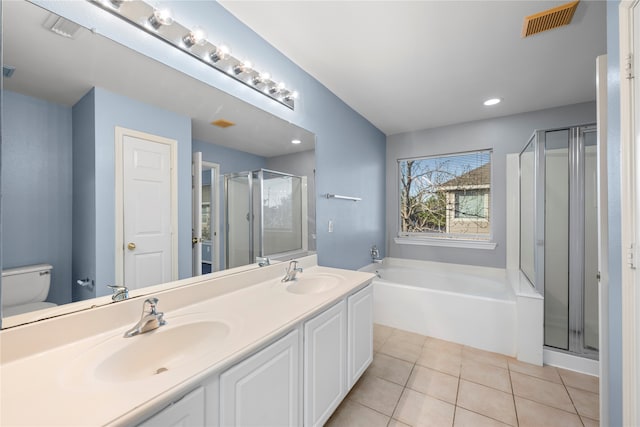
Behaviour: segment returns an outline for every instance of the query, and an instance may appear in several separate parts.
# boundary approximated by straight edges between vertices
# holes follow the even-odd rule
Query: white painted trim
[[[622,292],[622,414],[624,425],[638,425],[640,418],[638,407],[640,383],[640,328],[637,324],[640,310],[640,304],[636,290],[639,283],[637,254],[639,213],[638,204],[640,200],[638,181],[637,153],[635,147],[640,138],[636,139],[635,112],[636,108],[635,89],[635,78],[627,78],[629,64],[633,65],[632,69],[633,77],[637,76],[636,70],[638,62],[633,55],[635,49],[633,33],[640,29],[640,22],[636,23],[634,17],[639,1],[622,1],[619,6],[620,54],[620,98],[621,190]]]
[[[177,141],[159,136],[117,126],[115,126],[115,228],[116,232],[115,239],[115,284],[124,284],[124,212],[123,201],[124,195],[123,180],[123,139],[126,135],[159,143],[169,145],[171,158],[171,241],[171,253],[172,281],[178,280],[178,202],[177,186],[178,182],[177,169]]]
[[[215,209],[211,209],[212,221],[212,228],[215,233],[211,236],[212,246],[216,251],[212,259],[212,263],[214,271],[220,271],[220,255],[223,250],[220,243],[220,209],[222,203],[220,197],[220,164],[206,161],[202,161],[203,168],[207,167],[213,170],[213,177],[212,181],[213,189],[213,197],[215,201]]]
[[[609,273],[608,246],[609,239],[608,226],[608,209],[607,124],[607,54],[597,57],[596,65],[597,75],[596,81],[597,91],[597,167],[598,233],[598,270],[600,275],[599,286],[598,310],[599,322],[599,377],[605,379],[609,378]],[[599,383],[599,396],[600,414],[609,414],[609,382],[603,379]]]
[[[574,371],[579,372],[597,377],[599,372],[599,361],[577,356],[570,354],[545,348],[543,351],[543,361],[544,365],[552,366]],[[608,380],[602,378],[601,382]]]
[[[395,244],[443,247],[462,248],[471,249],[494,250],[497,246],[497,242],[488,241],[452,239],[443,238],[443,239],[432,238],[404,237],[395,237],[394,240]]]

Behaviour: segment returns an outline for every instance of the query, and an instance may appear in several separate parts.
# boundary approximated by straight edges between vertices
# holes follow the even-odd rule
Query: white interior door
[[[118,128],[116,134],[116,187],[118,191],[117,197],[117,218],[122,220],[117,225],[117,260],[123,260],[117,283],[124,283],[130,290],[175,280],[177,275],[177,237],[175,233],[177,219],[175,189],[175,141],[162,138],[134,131]]]
[[[202,274],[202,186],[202,152],[195,152],[192,156],[192,264],[193,262],[192,270],[193,276],[198,276]]]
[[[638,245],[640,241],[640,152],[637,145],[640,140],[640,107],[637,102],[640,97],[640,87],[637,83],[640,66],[640,56],[635,52],[640,46],[640,6],[638,1],[624,1],[619,4],[620,20],[620,117],[621,207],[622,281],[622,388],[623,424],[637,426],[640,422],[640,409],[638,403],[640,399],[640,290],[640,274],[638,274]]]

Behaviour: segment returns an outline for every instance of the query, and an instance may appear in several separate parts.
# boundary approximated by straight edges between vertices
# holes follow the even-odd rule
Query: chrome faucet
[[[256,262],[258,263],[259,267],[263,267],[271,265],[270,263],[270,259],[267,257],[256,257]]]
[[[373,263],[380,263],[383,261],[378,257],[380,256],[379,251],[376,245],[373,245],[370,250],[370,252],[371,258]]]
[[[298,261],[294,260],[291,260],[287,269],[285,275],[281,281],[282,282],[287,282],[291,281],[296,280],[296,276],[298,272],[302,273],[303,272],[303,268],[302,267],[298,267]]]
[[[158,300],[157,298],[147,298],[143,304],[143,311],[140,320],[132,328],[125,332],[124,337],[130,337],[144,333],[155,329],[166,324],[166,322],[163,317],[164,313],[156,311]]]
[[[128,292],[128,288],[126,286],[112,285],[108,285],[113,291],[112,297],[112,301],[117,302],[117,301],[121,301],[127,299],[129,296]]]

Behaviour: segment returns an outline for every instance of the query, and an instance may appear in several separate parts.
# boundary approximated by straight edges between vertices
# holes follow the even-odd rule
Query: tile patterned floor
[[[472,427],[495,426],[542,426],[546,427],[597,426],[599,418],[598,378],[548,366],[541,367],[520,362],[513,358],[380,325],[374,325],[374,359],[371,365],[327,423],[329,427],[346,427],[467,426]]]

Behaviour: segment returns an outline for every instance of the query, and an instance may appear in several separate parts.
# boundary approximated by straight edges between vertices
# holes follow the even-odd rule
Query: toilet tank
[[[8,269],[2,271],[2,306],[14,306],[45,301],[49,292],[51,274],[52,266],[48,264],[39,264]]]

